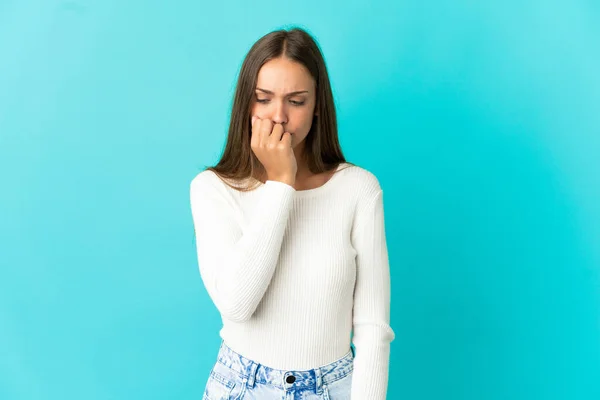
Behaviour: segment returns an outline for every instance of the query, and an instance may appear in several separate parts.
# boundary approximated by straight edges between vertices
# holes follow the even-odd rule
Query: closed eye
[[[301,102],[290,100],[290,104],[291,103],[296,106],[300,106],[305,104],[305,102],[303,101]],[[264,104],[269,102],[269,99],[257,99],[256,101],[259,103]]]

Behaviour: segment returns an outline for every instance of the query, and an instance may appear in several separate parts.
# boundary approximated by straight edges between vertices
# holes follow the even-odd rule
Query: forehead
[[[257,78],[257,86],[278,93],[285,93],[300,90],[311,90],[314,86],[314,80],[307,69],[302,64],[283,58],[277,58],[269,61],[263,65],[259,71]]]

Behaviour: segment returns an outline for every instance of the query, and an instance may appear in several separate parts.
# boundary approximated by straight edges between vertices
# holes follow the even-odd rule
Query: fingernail
[[[252,116],[251,124],[252,123],[253,125],[256,119],[256,116]]]

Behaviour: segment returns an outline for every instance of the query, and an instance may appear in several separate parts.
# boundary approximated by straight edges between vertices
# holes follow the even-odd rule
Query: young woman
[[[274,399],[385,400],[387,391],[390,347],[395,335],[390,325],[390,275],[384,224],[383,193],[377,178],[367,170],[345,161],[339,144],[334,101],[324,59],[316,42],[305,30],[295,29],[273,31],[259,39],[249,51],[242,65],[234,98],[226,146],[218,164],[197,174],[191,182],[190,197],[200,275],[209,295],[222,317],[221,342],[217,357],[206,384],[204,399],[216,400],[233,399]]]

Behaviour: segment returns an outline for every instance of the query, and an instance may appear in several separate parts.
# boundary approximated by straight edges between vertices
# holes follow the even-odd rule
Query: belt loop
[[[253,388],[255,384],[255,380],[259,366],[261,365],[255,362],[252,362],[250,366],[248,375],[247,380],[247,387],[249,388]]]
[[[317,395],[321,395],[322,389],[322,372],[320,367],[316,367],[318,368],[314,369],[316,381],[316,386],[315,390]]]

